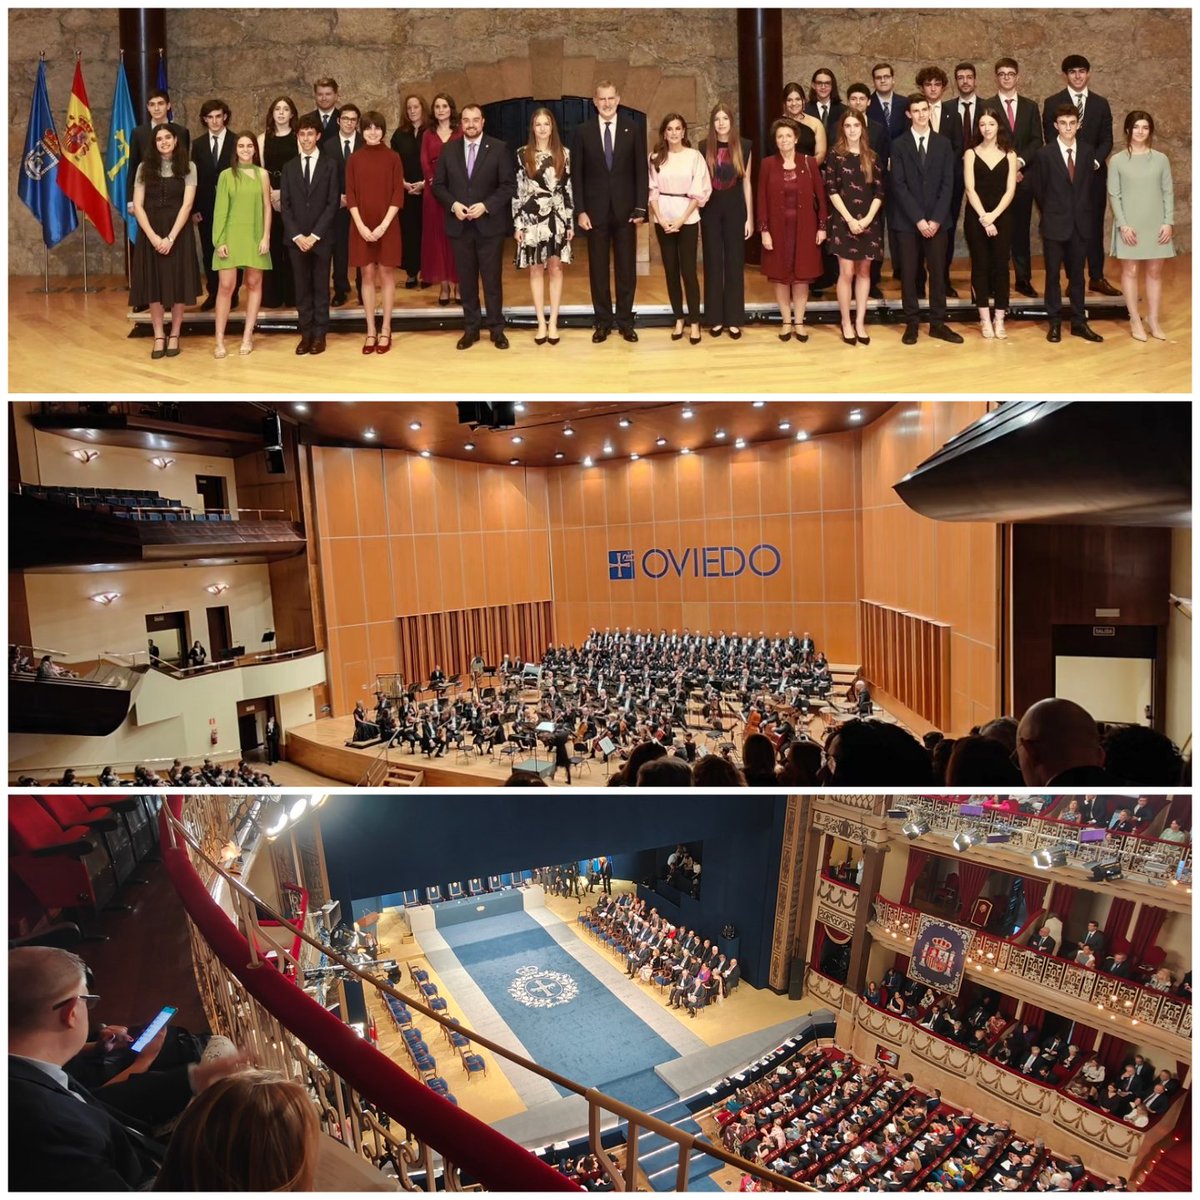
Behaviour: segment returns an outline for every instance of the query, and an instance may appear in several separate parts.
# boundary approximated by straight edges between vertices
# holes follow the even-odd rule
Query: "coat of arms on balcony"
[[[909,977],[928,986],[953,995],[959,994],[967,955],[974,937],[974,931],[967,927],[924,913],[919,923],[907,973]]]

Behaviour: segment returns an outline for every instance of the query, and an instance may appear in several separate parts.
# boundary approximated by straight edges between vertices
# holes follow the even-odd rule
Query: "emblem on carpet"
[[[549,1008],[570,1002],[578,995],[578,985],[570,975],[533,966],[520,968],[508,989],[510,995],[521,1004],[531,1008]]]

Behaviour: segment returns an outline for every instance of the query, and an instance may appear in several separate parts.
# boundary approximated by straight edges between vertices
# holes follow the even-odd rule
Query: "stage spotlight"
[[[288,823],[288,813],[283,803],[278,799],[265,802],[261,817],[261,827],[265,835],[269,840],[273,840],[281,833]]]
[[[299,819],[308,807],[308,801],[307,797],[292,797],[288,805],[288,820],[293,823]]]
[[[960,853],[964,853],[968,851],[973,847],[981,843],[983,839],[978,833],[972,832],[961,832],[956,835],[952,841],[952,845],[956,852]]]
[[[1090,880],[1097,882],[1114,880],[1122,877],[1122,869],[1119,861],[1111,861],[1092,865],[1090,869]]]
[[[1044,870],[1065,866],[1067,862],[1067,851],[1061,847],[1038,850],[1032,854],[1031,861],[1034,868]]]
[[[914,840],[930,831],[930,826],[922,820],[916,821],[908,821],[902,828],[902,833],[910,840]]]
[[[906,808],[889,808],[886,812],[886,816],[890,819],[907,819],[910,814],[910,810]]]

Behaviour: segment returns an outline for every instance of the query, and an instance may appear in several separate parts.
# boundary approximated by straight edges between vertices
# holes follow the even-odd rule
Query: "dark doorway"
[[[238,716],[239,732],[239,746],[243,754],[256,749],[259,745],[258,724],[257,714],[252,712]]]
[[[197,493],[201,496],[204,510],[208,512],[227,508],[228,504],[227,482],[224,476],[209,476],[195,475]]]
[[[182,667],[186,662],[186,653],[191,641],[187,612],[172,612],[146,615],[145,620],[148,642],[157,646],[157,657],[169,664]]]
[[[597,115],[590,97],[564,97],[556,100],[538,100],[531,98],[518,98],[484,105],[482,109],[487,132],[503,140],[514,150],[526,144],[533,112],[540,107],[546,107],[552,114],[563,141],[568,144],[576,127]],[[617,120],[632,122],[644,128],[645,113],[622,106],[618,109]]]
[[[208,648],[210,661],[220,661],[231,644],[231,626],[228,606],[216,606],[206,608],[209,644]]]

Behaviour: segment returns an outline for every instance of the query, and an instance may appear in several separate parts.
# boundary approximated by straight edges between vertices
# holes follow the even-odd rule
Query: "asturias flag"
[[[77,61],[62,144],[63,156],[58,173],[58,185],[88,217],[104,241],[111,245],[115,240],[105,172],[97,135],[92,119],[80,63]]]
[[[51,113],[45,77],[45,63],[40,61],[22,158],[18,189],[19,197],[41,223],[45,247],[54,247],[77,227],[78,221],[74,206],[57,185],[57,177],[62,153]]]
[[[137,218],[127,211],[132,189],[129,167],[132,132],[136,124],[127,78],[123,63],[119,63],[115,88],[105,162],[110,203],[126,222],[130,241],[136,240]]]

